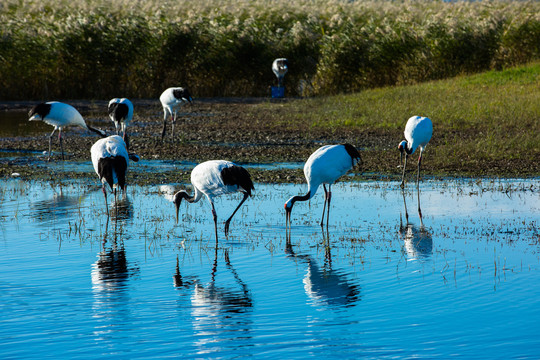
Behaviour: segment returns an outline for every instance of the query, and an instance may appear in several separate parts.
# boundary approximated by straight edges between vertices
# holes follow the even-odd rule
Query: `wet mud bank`
[[[173,138],[170,118],[166,122],[166,135],[162,142],[163,112],[158,99],[134,100],[135,116],[128,129],[131,150],[146,160],[191,161],[195,163],[213,159],[225,159],[245,164],[261,164],[285,162],[304,162],[320,145],[347,142],[355,145],[361,151],[364,167],[353,172],[353,177],[368,179],[397,179],[400,175],[399,154],[395,147],[403,135],[400,130],[364,130],[350,127],[323,129],[307,122],[296,121],[281,106],[287,99],[277,101],[266,98],[237,98],[215,99],[196,99],[193,105],[183,107],[179,114]],[[40,131],[18,132],[17,136],[3,135],[1,139],[0,177],[11,177],[15,172],[26,178],[47,179],[94,176],[91,164],[86,170],[79,168],[75,171],[51,167],[42,153],[48,149],[48,137],[53,127],[41,126]],[[500,176],[521,177],[536,173],[531,161],[516,161],[511,164],[489,164],[488,160],[479,162],[476,168],[462,169],[458,161],[449,161],[443,166],[434,166],[431,157],[442,153],[439,148],[435,137],[423,161],[423,173],[427,176],[479,176],[492,175],[486,169],[504,168]],[[90,162],[90,146],[98,139],[95,135],[80,128],[70,128],[64,130],[64,148],[68,162]],[[76,107],[83,115],[88,124],[103,129],[109,134],[114,134],[114,125],[107,117],[107,101],[65,101]],[[129,169],[131,181],[142,184],[155,183],[182,182],[189,179],[189,171],[172,169],[155,172],[141,169],[135,163]],[[303,175],[301,167],[268,170],[263,167],[249,170],[257,182],[303,182]],[[36,102],[0,102],[0,112],[19,112],[22,118]],[[53,163],[60,162],[58,138],[53,139]],[[37,123],[25,124],[28,128]],[[411,166],[411,173],[416,168]]]

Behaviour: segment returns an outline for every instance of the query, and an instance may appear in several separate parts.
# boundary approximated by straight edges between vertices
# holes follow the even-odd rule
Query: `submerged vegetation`
[[[276,82],[270,68],[274,57],[290,58],[290,70],[285,80],[288,95],[312,96],[352,92],[374,87],[415,83],[522,64],[540,58],[540,1],[439,2],[435,1],[370,1],[246,0],[231,2],[220,0],[193,1],[63,0],[5,0],[0,3],[0,99],[27,99],[76,98],[107,99],[118,95],[134,98],[155,98],[166,86],[188,85],[196,96],[260,96],[269,94],[268,87]]]

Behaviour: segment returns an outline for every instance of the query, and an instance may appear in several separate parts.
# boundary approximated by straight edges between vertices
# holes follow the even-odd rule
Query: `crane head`
[[[52,105],[50,104],[45,103],[41,103],[36,105],[29,111],[28,115],[29,117],[29,121],[39,121],[44,119],[46,115],[48,115],[51,109]]]
[[[289,226],[290,222],[291,214],[294,203],[295,202],[294,197],[292,197],[284,204],[284,208],[286,213],[286,226]]]
[[[176,193],[173,198],[173,201],[175,205],[176,215],[176,223],[178,223],[179,215],[179,210],[182,199],[185,197],[185,191],[180,191]]]
[[[407,155],[408,154],[407,147],[408,144],[406,140],[404,140],[400,142],[398,146],[398,150],[400,151],[400,166],[398,167],[402,167],[403,165],[403,157],[404,151]]]
[[[408,141],[404,140],[400,142],[398,146],[398,150],[401,152],[403,152],[407,146],[407,142]]]
[[[193,103],[193,99],[190,92],[188,88],[178,88],[173,91],[175,97],[182,100],[184,102],[192,104]]]

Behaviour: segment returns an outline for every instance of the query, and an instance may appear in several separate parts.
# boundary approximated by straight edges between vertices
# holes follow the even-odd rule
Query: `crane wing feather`
[[[251,190],[254,190],[254,186],[252,181],[250,175],[246,169],[240,166],[233,165],[228,167],[224,167],[221,171],[221,176],[225,185],[235,185],[240,187],[245,190],[248,195],[251,195]]]

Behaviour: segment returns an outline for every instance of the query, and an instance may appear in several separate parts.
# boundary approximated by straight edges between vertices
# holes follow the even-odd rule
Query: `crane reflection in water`
[[[67,218],[71,217],[75,214],[74,209],[78,209],[80,207],[87,195],[87,192],[83,192],[82,194],[72,195],[65,194],[62,186],[60,186],[58,192],[52,183],[51,186],[53,193],[50,198],[29,203],[32,216],[39,221],[45,223],[63,220]]]
[[[323,230],[323,236],[325,256],[322,268],[313,257],[307,254],[300,254],[295,252],[289,237],[286,243],[285,252],[289,258],[306,266],[306,273],[303,282],[305,291],[307,295],[315,305],[320,305],[332,308],[348,307],[355,306],[361,298],[359,285],[354,283],[348,279],[347,274],[333,268],[332,263],[332,258],[329,234]]]
[[[123,241],[118,239],[124,235],[119,231],[114,231],[113,236],[113,240],[108,243],[108,232],[105,233],[96,262],[92,264],[91,276],[94,299],[93,309],[94,311],[94,318],[100,319],[99,325],[95,330],[95,336],[101,338],[109,330],[104,330],[114,323],[123,323],[130,315],[125,305],[129,300],[127,288],[128,284],[128,280],[139,273],[139,266],[136,264],[132,265],[128,263],[124,246]]]
[[[112,221],[117,222],[126,222],[132,219],[134,211],[134,208],[131,199],[123,191],[122,197],[117,199],[114,203],[110,210],[110,217]]]
[[[219,272],[218,267],[220,250],[217,244],[213,249],[214,257],[210,274],[210,281],[204,284],[196,277],[182,277],[178,260],[173,277],[174,286],[180,290],[190,290],[191,318],[194,330],[198,335],[196,344],[203,353],[219,350],[221,341],[225,342],[234,334],[235,339],[250,339],[252,319],[246,315],[253,311],[253,301],[251,293],[246,283],[242,280],[231,262],[229,253],[227,249],[223,250],[223,256],[227,272]],[[185,309],[185,302],[180,306]],[[218,274],[221,278],[218,282]]]
[[[405,218],[406,222],[404,226],[403,219],[400,212],[400,227],[399,232],[404,241],[404,245],[407,255],[410,260],[425,260],[429,259],[433,252],[433,242],[431,233],[424,226],[420,200],[420,190],[418,186],[417,189],[418,212],[420,223],[419,227],[409,222],[409,215],[407,209],[406,199],[404,190],[402,190],[402,194],[404,207]]]

